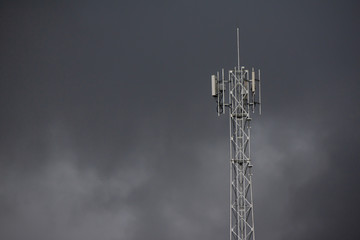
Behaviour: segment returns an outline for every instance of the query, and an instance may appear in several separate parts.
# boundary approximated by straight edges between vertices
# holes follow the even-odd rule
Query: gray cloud
[[[235,27],[241,25],[241,60],[243,64],[261,68],[263,79],[263,116],[254,118],[252,131],[252,154],[254,161],[254,190],[256,233],[258,239],[350,239],[359,234],[355,224],[359,214],[358,173],[358,119],[359,33],[358,3],[354,1],[341,2],[315,1],[311,2],[267,1],[160,1],[122,1],[59,3],[4,1],[0,4],[1,21],[0,54],[0,239],[142,239],[220,239],[228,236],[229,202],[228,170],[228,118],[216,118],[215,105],[210,95],[209,76],[222,67],[231,68],[236,64]]]

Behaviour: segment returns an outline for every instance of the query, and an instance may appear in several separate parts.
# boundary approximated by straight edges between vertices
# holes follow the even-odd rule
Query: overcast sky
[[[358,92],[360,88],[360,4],[356,1],[319,1],[214,0],[148,1],[10,1],[2,0],[0,4],[0,240],[140,240],[229,239],[229,143],[228,116],[217,117],[215,104],[210,91],[210,75],[223,68],[232,69],[236,64],[236,27],[240,27],[241,65],[262,69],[263,115],[252,120],[252,147],[256,239],[281,240],[357,239],[359,235],[360,201],[360,101]]]

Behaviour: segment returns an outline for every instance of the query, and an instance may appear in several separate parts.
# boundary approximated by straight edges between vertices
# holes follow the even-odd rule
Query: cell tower
[[[261,115],[261,93],[260,70],[256,73],[253,67],[251,71],[240,65],[239,48],[239,29],[237,29],[237,49],[238,65],[233,70],[229,70],[226,78],[223,68],[221,72],[211,76],[212,96],[216,99],[218,116],[225,113],[226,106],[229,112],[230,126],[230,240],[255,240],[252,183],[252,167],[250,155],[250,133],[251,113],[255,112],[257,106]],[[225,92],[228,92],[228,99],[225,98]]]

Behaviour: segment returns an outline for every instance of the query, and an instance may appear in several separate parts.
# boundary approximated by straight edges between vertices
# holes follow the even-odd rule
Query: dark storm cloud
[[[0,239],[140,239],[145,236],[149,239],[220,239],[228,236],[228,119],[215,117],[215,105],[210,96],[209,75],[222,67],[231,68],[236,64],[235,27],[241,25],[241,64],[261,68],[263,79],[263,116],[253,118],[254,189],[256,232],[258,239],[339,239],[341,235],[331,229],[343,229],[349,238],[359,233],[354,225],[359,215],[358,170],[359,100],[356,92],[359,88],[359,31],[358,4],[354,1],[341,2],[315,1],[310,2],[268,1],[122,1],[59,3],[9,1],[1,3],[0,128]]]

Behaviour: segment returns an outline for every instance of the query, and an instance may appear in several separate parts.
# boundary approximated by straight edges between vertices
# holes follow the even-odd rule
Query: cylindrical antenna
[[[260,69],[258,70],[259,84],[259,113],[261,116],[261,105],[262,107],[261,100],[261,82],[260,73]]]
[[[222,97],[223,95],[222,99],[223,107],[222,105],[223,109],[223,114],[225,114],[225,79],[224,72],[224,68],[222,68],[222,88],[223,92],[222,95],[223,93]]]
[[[218,97],[217,106],[217,111],[219,117],[220,115],[220,87],[219,78],[220,80],[219,76],[219,72],[217,72],[217,92],[218,94],[217,99]]]
[[[239,28],[237,28],[237,53],[238,67],[239,72],[240,70],[240,51],[239,40],[240,42],[239,35]]]
[[[255,85],[256,87],[255,80],[255,72],[253,67],[252,69],[252,80],[251,78],[252,88],[251,90],[254,94],[255,90]]]

